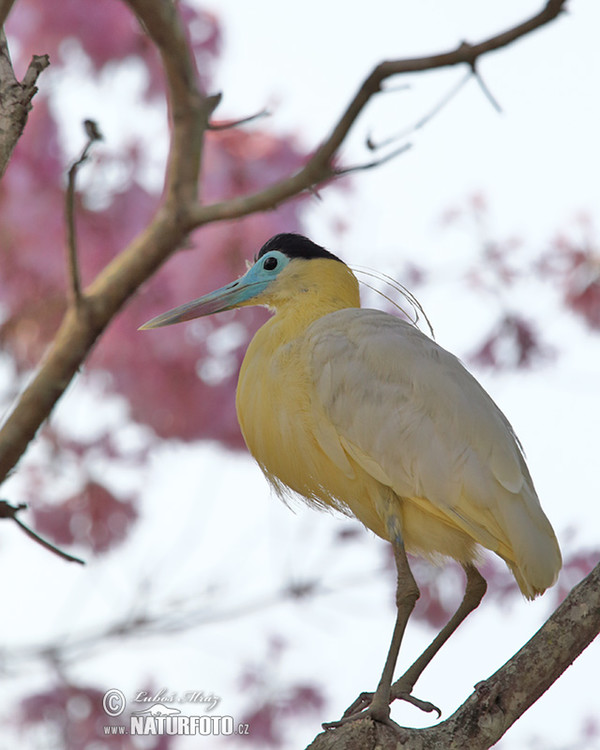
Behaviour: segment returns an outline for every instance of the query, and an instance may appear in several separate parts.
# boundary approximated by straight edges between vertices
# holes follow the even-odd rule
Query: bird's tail
[[[529,599],[533,599],[555,584],[562,565],[562,558],[558,542],[551,524],[542,510],[534,493],[527,503],[515,502],[504,517],[512,554],[502,556],[513,574],[523,595]]]

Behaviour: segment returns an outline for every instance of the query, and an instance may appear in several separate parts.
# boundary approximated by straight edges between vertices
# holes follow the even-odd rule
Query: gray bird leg
[[[363,695],[369,695],[368,707],[362,710],[363,706],[359,706],[352,712],[348,709],[340,721],[323,724],[323,728],[332,728],[347,722],[368,717],[401,731],[401,727],[390,719],[390,709],[389,705],[392,699],[391,690],[393,675],[406,626],[419,595],[419,590],[409,566],[405,550],[401,539],[397,539],[392,545],[397,569],[397,588],[396,593],[397,615],[391,642],[382,674],[376,692]]]
[[[471,612],[478,607],[487,589],[487,583],[474,565],[470,564],[463,565],[466,575],[466,586],[464,596],[458,609],[432,642],[419,657],[399,679],[393,684],[391,692],[391,700],[402,699],[413,703],[424,710],[436,710],[441,715],[440,710],[430,704],[423,704],[433,708],[424,708],[421,701],[412,698],[411,693],[414,686],[421,674],[444,644]]]
[[[444,644],[472,611],[477,608],[487,589],[486,581],[473,564],[462,565],[467,576],[465,593],[460,605],[452,617],[432,642],[404,674],[392,685],[390,693],[390,701],[398,699],[406,701],[426,712],[436,711],[440,717],[441,711],[434,704],[418,699],[411,695],[412,690],[421,674]],[[374,693],[362,693],[352,705],[345,712],[344,717],[349,717],[362,710],[374,700]]]

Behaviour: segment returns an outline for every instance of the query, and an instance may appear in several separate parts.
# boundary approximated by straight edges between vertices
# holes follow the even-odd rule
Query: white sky
[[[322,683],[331,701],[326,716],[315,716],[294,731],[291,747],[302,747],[318,732],[320,720],[334,719],[361,689],[373,689],[379,677],[393,624],[393,588],[389,577],[366,577],[381,564],[380,543],[366,536],[345,548],[328,544],[344,522],[301,509],[295,516],[270,497],[260,473],[248,459],[207,446],[168,449],[156,459],[145,481],[143,520],[122,550],[81,570],[54,559],[9,528],[3,528],[4,559],[11,567],[10,607],[0,627],[5,644],[25,643],[102,624],[131,609],[132,587],[146,575],[158,591],[148,597],[158,607],[166,595],[189,601],[208,584],[223,583],[215,598],[219,610],[263,596],[292,576],[301,580],[324,576],[323,585],[334,592],[295,605],[286,603],[165,640],[135,642],[80,662],[74,672],[81,680],[133,692],[150,676],[173,690],[203,689],[222,696],[224,713],[240,714],[244,696],[232,685],[241,665],[264,653],[266,636],[280,633],[290,641],[280,671]],[[439,231],[439,215],[477,190],[489,196],[494,235],[519,234],[533,244],[547,240],[585,210],[600,224],[599,156],[600,108],[598,102],[600,5],[584,0],[573,0],[567,17],[481,62],[481,74],[504,110],[499,117],[473,81],[428,127],[412,137],[412,151],[378,170],[356,176],[351,192],[325,191],[308,213],[311,235],[347,260],[384,269],[391,253],[441,269],[450,281],[425,287],[421,296],[441,344],[460,354],[470,349],[478,328],[452,274],[453,260],[468,252],[464,238]],[[219,0],[213,7],[223,22],[226,44],[215,85],[225,96],[220,116],[241,117],[269,105],[274,115],[260,125],[281,132],[298,132],[306,146],[316,146],[373,65],[381,60],[442,51],[465,39],[476,41],[524,18],[540,6],[539,2],[397,2],[376,0],[341,15],[339,3]],[[578,545],[599,544],[597,426],[600,422],[598,338],[589,338],[576,320],[547,320],[553,334],[564,342],[565,355],[554,365],[532,375],[480,376],[515,426],[524,444],[543,504],[563,540],[570,525],[578,528]],[[516,602],[508,613],[485,602],[425,673],[415,693],[440,704],[446,717],[468,696],[474,683],[492,674],[536,629],[548,613],[543,599],[534,603]],[[501,747],[511,750],[540,735],[543,747],[568,747],[581,715],[600,714],[597,681],[598,647],[596,643],[508,733]],[[356,126],[344,154],[350,164],[371,158],[361,146],[367,133],[382,138],[406,128],[437,102],[464,72],[452,71],[410,77],[411,89],[378,97]],[[96,116],[108,140],[124,124],[100,102],[85,102],[83,116]],[[432,634],[413,625],[403,646],[404,664],[428,642]],[[33,670],[10,684],[2,706],[20,690],[44,685],[43,674]],[[94,410],[75,389],[63,407],[67,419],[74,409],[84,421]],[[342,245],[330,226],[337,216],[350,225]],[[420,724],[422,717],[405,707],[395,713],[400,722]]]

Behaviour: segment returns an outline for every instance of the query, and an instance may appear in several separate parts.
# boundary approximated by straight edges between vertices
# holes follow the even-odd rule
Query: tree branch
[[[37,80],[41,73],[50,63],[47,55],[33,56],[22,82],[18,81],[15,75],[4,30],[0,22],[0,180],[3,176],[15,146],[24,129],[31,106],[31,101],[38,90],[36,86]],[[4,2],[0,9],[0,16],[10,10],[11,2]]]
[[[526,21],[502,33],[474,45],[463,43],[451,51],[423,57],[383,62],[376,66],[363,83],[329,135],[322,143],[304,167],[296,174],[252,195],[232,199],[207,206],[198,206],[193,215],[193,226],[197,227],[210,222],[238,218],[254,212],[271,209],[301,192],[315,187],[333,176],[333,158],[360,114],[374,95],[380,92],[383,81],[396,75],[426,71],[464,64],[474,69],[477,61],[483,55],[506,46],[554,20],[563,10],[566,0],[548,0],[542,11]]]
[[[222,121],[211,121],[208,126],[208,130],[215,131],[221,131],[235,128],[255,121],[262,118],[271,116],[270,111],[265,108],[255,114],[234,120]]]
[[[53,553],[69,562],[76,562],[85,566],[85,561],[65,552],[40,536],[17,517],[17,513],[27,508],[26,504],[20,504],[17,506],[12,505],[4,500],[0,500],[0,519],[10,518],[31,538],[39,544]]]
[[[588,646],[600,632],[600,563],[590,574],[572,590],[555,612],[529,641],[504,665],[488,679],[477,684],[473,693],[448,719],[435,726],[423,729],[405,729],[403,738],[385,726],[374,724],[370,719],[360,720],[319,734],[306,750],[398,750],[436,750],[440,748],[468,748],[472,750],[485,750],[495,744],[526,710],[539,698]]]
[[[10,12],[16,0],[0,0],[0,29],[3,27]]]
[[[69,273],[71,298],[76,306],[80,304],[82,300],[81,283],[80,278],[75,221],[75,186],[77,173],[81,165],[87,160],[91,146],[98,140],[102,140],[102,136],[96,123],[91,120],[85,120],[84,125],[88,139],[80,157],[73,163],[68,173],[68,182],[66,194],[65,209],[67,232],[67,265]]]

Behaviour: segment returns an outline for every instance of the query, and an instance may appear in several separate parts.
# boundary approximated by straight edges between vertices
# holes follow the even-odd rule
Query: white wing
[[[417,503],[425,501],[472,538],[507,559],[528,596],[552,584],[560,566],[560,555],[554,533],[540,506],[517,439],[509,423],[492,399],[457,359],[408,323],[376,310],[346,309],[328,315],[313,323],[308,332],[312,354],[312,372],[318,399],[338,435],[342,448],[361,468],[401,497]]]

